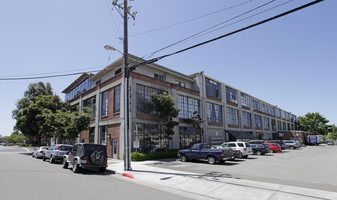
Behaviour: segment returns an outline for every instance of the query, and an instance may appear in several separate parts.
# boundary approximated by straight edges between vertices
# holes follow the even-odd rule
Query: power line
[[[250,25],[240,29],[234,31],[206,41],[186,48],[169,54],[164,55],[159,57],[144,61],[138,64],[134,65],[129,68],[134,69],[136,69],[135,68],[145,64],[150,64],[158,61],[162,59],[173,55],[178,54],[197,47],[201,46],[206,44],[229,36],[243,31],[249,29],[263,24],[268,22],[282,17],[287,15],[298,11],[308,7],[324,1],[325,0],[317,0],[306,4],[290,10],[269,18]]]
[[[129,37],[132,37],[141,35],[157,31],[166,29],[172,27],[187,23],[193,21],[212,15],[235,8],[248,3],[255,0],[249,0],[244,2],[225,8],[220,10],[207,14],[197,17],[180,22],[173,24],[161,27],[146,31],[134,34],[130,34]]]
[[[226,20],[217,24],[207,28],[199,32],[187,37],[176,42],[172,44],[166,46],[158,50],[151,53],[150,53],[148,57],[152,57],[155,54],[168,48],[178,44],[192,38],[197,36],[198,35],[216,27],[233,20],[247,14],[265,6],[266,6],[271,3],[275,1],[276,0],[272,0],[268,2],[254,8],[247,11],[236,16]]]

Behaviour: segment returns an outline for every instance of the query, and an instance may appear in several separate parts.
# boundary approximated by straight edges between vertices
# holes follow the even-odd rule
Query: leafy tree
[[[173,128],[179,124],[178,122],[172,120],[178,116],[180,110],[175,108],[174,98],[170,95],[168,95],[165,91],[164,93],[159,95],[155,93],[152,94],[152,101],[154,102],[155,106],[155,111],[158,113],[159,117],[163,119],[164,133],[164,139],[165,139],[167,143],[166,148],[167,146],[167,152],[169,149],[169,145],[168,143],[174,133]]]
[[[14,132],[10,135],[12,136],[7,137],[6,140],[8,143],[18,143],[23,142],[23,141],[25,137],[25,136],[20,133],[17,131]]]
[[[330,129],[331,132],[328,133],[327,137],[332,140],[337,140],[337,128],[335,124],[333,124]]]
[[[184,122],[189,124],[197,130],[200,131],[200,139],[202,139],[203,131],[202,127],[201,127],[203,123],[206,120],[204,119],[203,119],[198,111],[197,111],[193,112],[193,113],[192,117],[188,119],[184,119]]]
[[[51,86],[49,82],[48,81],[45,85],[43,82],[39,82],[37,83],[33,83],[29,84],[28,88],[24,93],[24,97],[21,99],[17,101],[16,106],[17,108],[12,111],[12,117],[15,119],[17,119],[18,115],[22,112],[23,109],[27,107],[33,102],[35,102],[36,98],[41,95],[53,95],[52,87]]]
[[[90,121],[92,117],[90,113],[93,113],[89,111],[88,112],[87,108],[82,108],[85,110],[81,111],[76,110],[74,111],[68,104],[63,108],[56,111],[57,112],[53,112],[50,110],[45,110],[43,114],[46,120],[45,122],[45,126],[49,128],[53,133],[52,134],[56,137],[62,140],[65,139],[73,139],[77,137],[81,131],[86,130],[88,129],[90,125]]]
[[[308,113],[304,116],[300,116],[298,119],[298,130],[301,130],[311,132],[315,134],[326,135],[328,130],[328,126],[327,124],[329,121],[319,113],[317,112],[313,113]]]
[[[42,137],[49,137],[53,135],[53,131],[50,126],[46,125],[47,118],[42,114],[48,111],[55,112],[63,107],[63,104],[59,96],[55,95],[41,95],[36,97],[35,96],[35,101],[30,103],[28,107],[23,108],[16,116],[16,129],[22,132],[26,136],[32,137],[36,137],[39,145],[40,145],[40,141]]]

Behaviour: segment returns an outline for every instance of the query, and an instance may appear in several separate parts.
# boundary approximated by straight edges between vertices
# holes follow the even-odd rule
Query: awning
[[[228,133],[237,139],[256,139],[256,137],[252,135],[249,131],[240,131],[228,130],[224,130]]]

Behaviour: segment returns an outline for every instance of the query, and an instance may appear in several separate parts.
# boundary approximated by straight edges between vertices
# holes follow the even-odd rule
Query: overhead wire
[[[217,24],[207,28],[192,35],[178,41],[164,47],[160,49],[146,55],[145,57],[149,58],[153,56],[157,53],[173,46],[183,42],[196,36],[214,28],[228,22],[245,15],[256,10],[268,5],[277,0],[272,0],[268,2],[254,8],[247,11],[236,16],[221,22]]]

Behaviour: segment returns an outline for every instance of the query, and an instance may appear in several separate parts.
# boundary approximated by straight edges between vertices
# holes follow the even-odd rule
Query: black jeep
[[[90,168],[91,169],[97,169],[101,172],[105,172],[105,171],[107,167],[107,154],[106,145],[92,144],[77,143],[68,154],[64,156],[63,163],[63,168],[68,168],[69,164],[73,166],[73,172],[76,173],[80,172],[82,168],[86,169]]]

